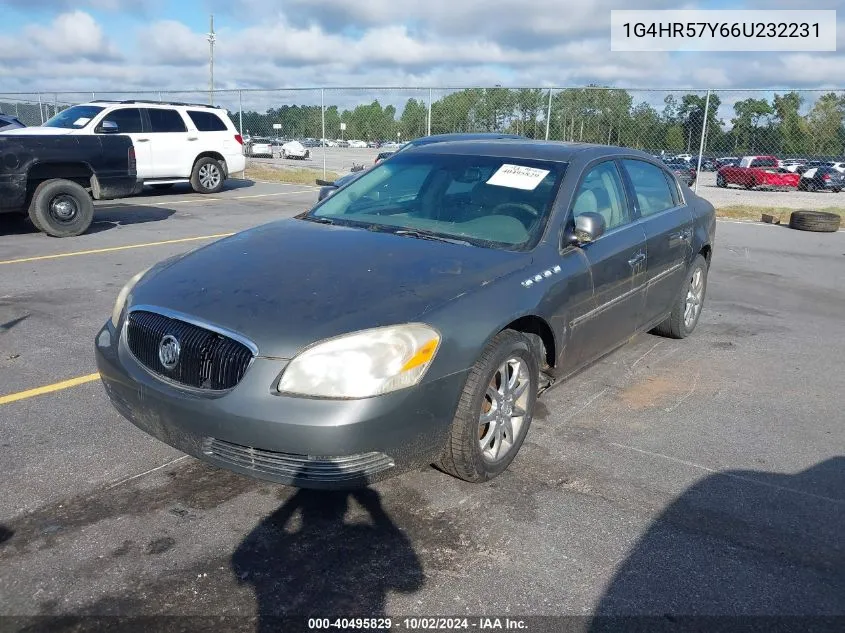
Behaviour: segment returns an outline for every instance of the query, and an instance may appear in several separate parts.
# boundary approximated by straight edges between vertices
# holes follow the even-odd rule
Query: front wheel
[[[28,213],[34,227],[53,237],[68,237],[80,235],[88,229],[93,219],[93,202],[87,191],[80,185],[71,181],[59,179],[52,179],[40,183],[34,191]]]
[[[224,176],[222,167],[218,161],[209,157],[203,157],[196,161],[191,177],[191,184],[193,188],[197,193],[206,194],[211,194],[216,193],[222,190],[224,183]]]
[[[447,473],[469,482],[481,482],[488,481],[506,470],[517,454],[529,430],[537,397],[539,374],[539,362],[533,346],[526,336],[513,330],[504,330],[495,336],[484,349],[480,357],[470,371],[453,420],[450,436],[437,465]]]
[[[726,180],[725,179],[723,175],[719,174],[716,179],[716,183],[717,187],[724,188],[727,186]]]
[[[669,317],[655,328],[653,332],[659,335],[677,339],[685,338],[691,334],[697,325],[701,312],[706,292],[708,265],[707,261],[700,253],[694,260],[678,294]]]

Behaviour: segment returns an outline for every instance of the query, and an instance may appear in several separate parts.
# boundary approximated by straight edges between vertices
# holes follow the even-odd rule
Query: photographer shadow
[[[424,583],[422,566],[409,540],[383,510],[379,493],[369,488],[339,491],[300,489],[277,510],[261,522],[240,544],[232,556],[231,565],[239,583],[253,586],[258,616],[257,632],[293,630],[289,616],[297,616],[304,626],[307,617],[351,617],[374,618],[385,617],[387,592],[395,591],[409,593],[420,590]]]

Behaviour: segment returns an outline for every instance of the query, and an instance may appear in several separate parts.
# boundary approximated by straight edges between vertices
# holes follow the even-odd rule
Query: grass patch
[[[251,180],[294,184],[315,185],[315,179],[323,179],[332,181],[340,176],[336,173],[327,171],[324,177],[321,169],[295,168],[278,168],[247,166],[244,177]]]
[[[748,205],[732,205],[715,209],[717,217],[741,220],[761,221],[762,215],[767,214],[772,216],[782,224],[788,223],[790,214],[797,209],[784,207],[772,207]],[[845,220],[845,208],[833,207],[828,207],[821,209],[808,209],[808,210],[828,212],[837,214]]]

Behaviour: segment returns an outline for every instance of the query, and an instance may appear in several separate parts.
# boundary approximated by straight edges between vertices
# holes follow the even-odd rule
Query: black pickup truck
[[[137,178],[135,152],[131,138],[124,135],[20,135],[0,133],[0,213],[26,213],[35,227],[50,236],[63,237],[80,235],[87,230],[93,219],[93,199],[112,199],[128,196],[140,191],[141,185]]]

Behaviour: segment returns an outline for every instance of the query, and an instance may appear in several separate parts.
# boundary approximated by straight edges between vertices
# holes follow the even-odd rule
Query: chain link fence
[[[39,125],[69,105],[92,100],[146,100],[156,102],[212,103],[226,109],[245,140],[250,164],[287,165],[286,159],[253,157],[252,147],[265,142],[278,147],[295,140],[310,148],[308,159],[296,166],[343,172],[359,164],[371,164],[379,152],[391,150],[412,139],[431,134],[462,132],[499,132],[519,134],[529,138],[618,145],[640,149],[665,158],[680,158],[711,172],[726,161],[746,155],[774,155],[782,161],[778,169],[796,169],[795,165],[815,161],[845,161],[845,90],[632,90],[589,86],[581,88],[317,88],[309,89],[123,92],[0,94],[0,112],[16,116],[26,125]]]

